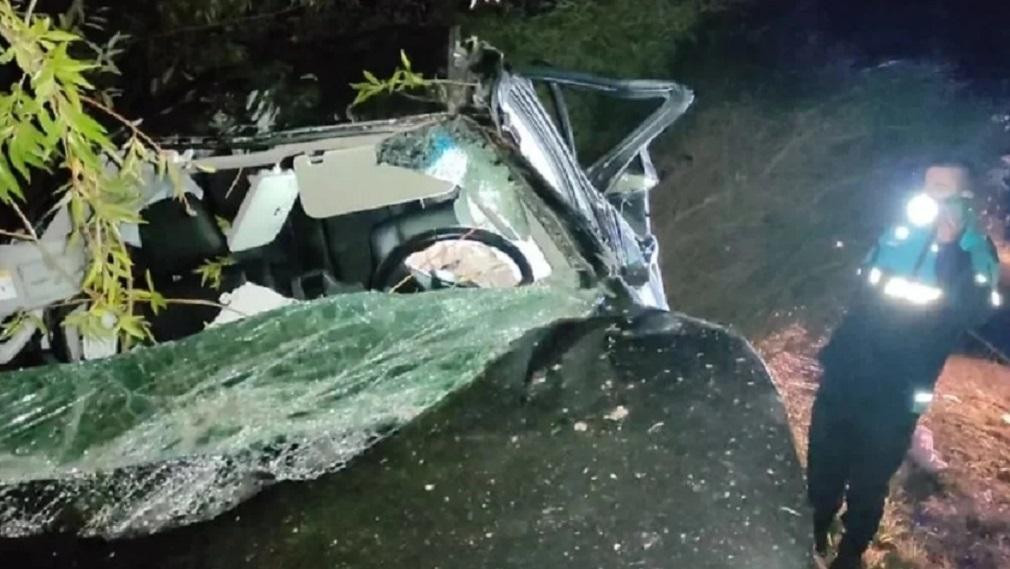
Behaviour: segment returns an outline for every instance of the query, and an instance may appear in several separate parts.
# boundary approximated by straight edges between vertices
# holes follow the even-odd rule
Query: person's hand
[[[936,241],[942,244],[947,244],[955,241],[959,239],[965,227],[966,223],[964,207],[957,201],[951,201],[942,203],[937,221]]]

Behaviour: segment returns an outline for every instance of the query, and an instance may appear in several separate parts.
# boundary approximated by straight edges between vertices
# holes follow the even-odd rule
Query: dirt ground
[[[936,449],[949,466],[937,475],[928,474],[907,462],[892,483],[892,493],[881,529],[871,552],[867,555],[868,567],[875,569],[1003,569],[1010,567],[1010,367],[973,357],[955,356],[948,361],[938,385],[936,402],[922,422],[933,432]],[[758,349],[766,359],[785,401],[800,456],[806,461],[806,431],[820,370],[814,355],[822,340],[795,323],[771,334],[758,342]]]

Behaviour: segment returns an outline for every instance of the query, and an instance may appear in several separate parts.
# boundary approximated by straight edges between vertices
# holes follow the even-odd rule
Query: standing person
[[[819,356],[825,372],[814,403],[808,450],[808,495],[814,510],[815,547],[822,560],[827,553],[829,529],[844,502],[847,508],[842,518],[845,532],[831,569],[852,569],[862,567],[862,556],[878,530],[891,480],[907,453],[918,418],[930,404],[934,385],[946,359],[964,332],[984,322],[992,307],[1002,302],[996,288],[999,267],[992,241],[981,231],[969,204],[972,172],[965,164],[937,161],[926,170],[924,191],[909,200],[905,220],[881,236],[860,272],[862,285],[843,321]]]

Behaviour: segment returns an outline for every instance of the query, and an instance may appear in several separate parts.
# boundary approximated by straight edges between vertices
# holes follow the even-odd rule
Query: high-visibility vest
[[[939,300],[944,294],[938,279],[936,264],[939,247],[935,240],[936,223],[917,224],[904,220],[889,227],[879,238],[865,260],[860,272],[870,286],[877,288],[884,294],[898,301],[921,305],[928,305]],[[973,212],[969,208],[966,212],[966,226],[957,245],[969,254],[976,284],[990,288],[990,301],[997,306],[1003,302],[998,292],[999,264],[994,247],[988,237],[981,229]]]

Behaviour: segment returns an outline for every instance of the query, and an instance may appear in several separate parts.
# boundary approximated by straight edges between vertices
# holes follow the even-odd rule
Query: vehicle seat
[[[188,212],[185,204],[173,199],[165,199],[150,205],[141,212],[145,223],[140,225],[141,244],[140,256],[144,265],[156,277],[178,276],[190,273],[205,262],[228,254],[226,239],[203,201],[190,197],[189,205],[193,215]]]
[[[194,215],[187,212],[185,204],[173,199],[167,199],[155,202],[141,212],[146,223],[140,224],[141,248],[138,255],[142,267],[150,270],[157,290],[167,298],[217,302],[222,292],[238,287],[245,280],[241,266],[225,267],[222,272],[222,285],[219,290],[206,286],[194,271],[206,262],[229,254],[225,237],[204,202],[191,196],[188,204]],[[157,314],[145,309],[145,315],[150,323],[153,335],[159,341],[174,340],[197,333],[221,310],[213,305],[171,304]]]

